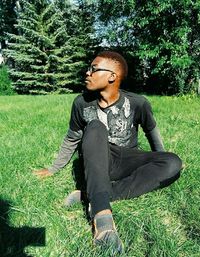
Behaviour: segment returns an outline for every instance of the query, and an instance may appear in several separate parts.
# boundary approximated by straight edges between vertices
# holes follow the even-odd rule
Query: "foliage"
[[[90,33],[91,33],[90,17],[84,9],[80,11],[78,7],[71,6],[68,1],[60,1],[53,2],[46,0],[29,2],[21,0],[21,10],[18,10],[18,20],[17,27],[20,35],[8,34],[10,39],[8,47],[5,51],[9,64],[13,67],[10,71],[15,89],[18,93],[45,94],[52,92],[56,92],[60,93],[79,90],[82,83],[82,73],[85,68],[87,58],[86,53],[91,51],[93,46],[91,43]],[[84,14],[87,18],[83,24]]]
[[[68,33],[70,36],[67,43],[66,42],[67,49],[66,53],[70,56],[69,63],[70,66],[69,69],[74,79],[71,84],[68,82],[68,88],[74,91],[79,92],[83,89],[83,83],[85,76],[85,72],[87,68],[88,63],[93,57],[98,48],[99,41],[94,35],[94,27],[93,25],[94,21],[94,17],[92,5],[86,0],[81,0],[77,1],[71,6],[67,5],[65,1],[61,0],[56,0],[55,3],[59,10],[62,10],[62,14]]]
[[[36,93],[45,94],[53,92],[81,91],[86,65],[100,49],[113,49],[123,54],[129,63],[129,76],[125,84],[125,88],[130,90],[164,94],[181,94],[197,90],[198,81],[200,72],[200,2],[196,0],[160,0],[146,1],[130,0],[126,1],[96,0],[78,0],[74,1],[66,0],[24,0],[12,1],[2,0],[0,7],[0,23],[1,41],[9,40],[9,45],[5,52],[7,56],[7,63],[11,68],[11,76],[15,88],[18,93]],[[12,26],[16,20],[18,16],[16,27]]]
[[[13,94],[13,90],[11,85],[11,81],[10,81],[7,69],[7,67],[3,65],[4,66],[0,66],[0,95],[11,95]]]
[[[16,18],[15,7],[17,0],[1,0],[0,3],[0,43],[2,48],[5,48],[6,44],[6,40],[8,39],[6,35],[6,33],[17,33],[16,29],[15,29],[14,25],[16,22]]]
[[[0,217],[3,205],[1,199],[10,202],[7,219],[0,219],[0,224],[7,224],[10,234],[1,233],[0,246],[3,238],[3,247],[7,247],[7,256],[20,256],[19,252],[14,252],[15,246],[25,252],[21,256],[48,257],[69,256],[89,257],[105,257],[110,256],[104,252],[101,252],[92,245],[92,234],[90,225],[85,218],[82,205],[78,204],[67,210],[63,205],[63,201],[67,194],[72,191],[75,187],[72,177],[73,164],[77,163],[74,158],[64,169],[54,176],[46,179],[37,179],[31,171],[51,164],[57,153],[66,131],[70,116],[70,109],[75,95],[26,96],[0,96],[0,132],[0,182],[1,186],[0,209]],[[151,104],[167,150],[177,153],[183,161],[184,165],[180,179],[169,187],[149,193],[143,196],[130,200],[119,201],[112,203],[112,208],[115,222],[121,238],[124,242],[125,252],[121,257],[142,257],[146,256],[165,257],[178,257],[182,256],[193,257],[199,256],[200,248],[200,225],[199,204],[200,200],[199,171],[200,158],[199,153],[200,124],[199,97],[177,97],[156,96],[148,98]],[[42,245],[36,242],[37,238],[33,237],[33,232],[39,230],[45,232],[46,244]],[[139,141],[143,149],[149,150],[147,142],[141,132]],[[20,234],[19,245],[16,246],[16,240]],[[0,247],[0,256],[6,256],[2,252],[2,247]]]
[[[193,87],[199,76],[200,68],[200,39],[200,33],[199,29],[200,21],[200,5],[199,1],[184,0],[180,1],[169,0],[165,1],[160,0],[150,1],[121,1],[117,4],[110,0],[98,1],[97,9],[102,22],[106,28],[102,36],[107,44],[122,51],[129,61],[130,71],[130,76],[132,76],[137,84],[142,84],[143,88],[149,91],[163,93],[182,93],[189,92]]]

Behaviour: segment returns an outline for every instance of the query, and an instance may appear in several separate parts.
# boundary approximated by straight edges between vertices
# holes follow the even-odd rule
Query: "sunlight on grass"
[[[75,188],[72,176],[73,161],[59,173],[47,179],[39,180],[32,175],[31,170],[49,166],[56,155],[68,127],[71,106],[75,95],[55,95],[50,96],[0,96],[0,168],[1,200],[9,202],[7,225],[15,231],[20,228],[26,227],[31,228],[44,228],[46,233],[46,246],[40,246],[21,243],[25,256],[44,257],[78,257],[109,256],[107,252],[102,252],[98,249],[93,247],[92,240],[91,226],[87,221],[81,204],[77,204],[70,209],[66,209],[63,205],[63,200],[69,192]],[[125,246],[125,253],[121,256],[136,257],[143,257],[147,256],[154,257],[198,257],[200,252],[200,224],[199,205],[200,201],[199,182],[199,169],[200,157],[199,150],[200,126],[199,97],[169,97],[147,96],[152,105],[154,113],[164,141],[166,150],[175,152],[180,156],[184,164],[181,178],[170,187],[155,191],[135,199],[112,203],[113,213],[119,232]],[[140,148],[150,149],[142,132],[139,136]]]

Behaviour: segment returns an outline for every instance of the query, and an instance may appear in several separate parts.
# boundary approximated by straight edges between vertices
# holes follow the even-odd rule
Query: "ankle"
[[[107,209],[103,210],[97,213],[96,214],[94,218],[96,218],[102,215],[112,215],[112,213],[110,209]]]
[[[116,230],[112,214],[111,212],[107,214],[101,214],[95,215],[94,221],[93,226],[94,224],[95,234],[96,236],[100,233],[104,231],[115,230]]]

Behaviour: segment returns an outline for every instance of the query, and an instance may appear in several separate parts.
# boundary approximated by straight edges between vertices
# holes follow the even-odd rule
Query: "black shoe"
[[[103,249],[108,251],[111,252],[111,256],[122,253],[123,251],[123,244],[119,237],[119,236],[115,227],[115,225],[111,214],[109,215],[99,215],[99,217],[94,219],[94,228],[95,232],[94,239],[94,245],[99,246]]]
[[[73,205],[77,203],[80,203],[85,200],[83,198],[82,200],[82,195],[80,194],[82,194],[80,190],[75,190],[71,192],[64,200],[64,206],[68,208],[72,207]],[[91,207],[90,203],[87,202],[87,206],[86,204],[88,218],[91,220],[92,219],[91,212]]]
[[[76,191],[72,191],[64,200],[64,206],[66,207],[70,207],[76,203],[80,203],[81,201],[81,191],[79,190],[74,190]]]

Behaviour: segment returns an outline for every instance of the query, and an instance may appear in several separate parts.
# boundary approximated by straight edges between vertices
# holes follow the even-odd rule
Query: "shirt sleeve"
[[[82,112],[83,108],[82,109],[81,99],[80,101],[78,96],[74,101],[72,107],[71,116],[70,120],[69,125],[70,130],[73,131],[77,132],[84,129],[84,123],[82,115]]]
[[[80,109],[77,104],[75,99],[73,103],[69,125],[69,129],[64,139],[57,157],[53,163],[48,169],[51,173],[54,173],[65,167],[67,165],[76,149],[77,149],[78,145],[81,140],[83,133],[83,128],[82,121],[80,113]]]
[[[153,116],[153,114],[151,106],[149,102],[145,99],[145,100],[141,108],[140,120],[140,124],[144,132],[147,133],[153,130],[156,126],[156,122]]]
[[[156,126],[153,130],[145,134],[145,135],[147,138],[150,145],[152,151],[156,151],[165,152],[164,147],[162,139],[160,135],[159,129]]]
[[[47,169],[52,173],[54,173],[58,171],[66,166],[70,160],[73,154],[77,148],[78,144],[80,141],[82,137],[82,131],[76,132],[70,130],[70,128],[68,132],[66,135],[60,148],[60,150],[53,164]]]

